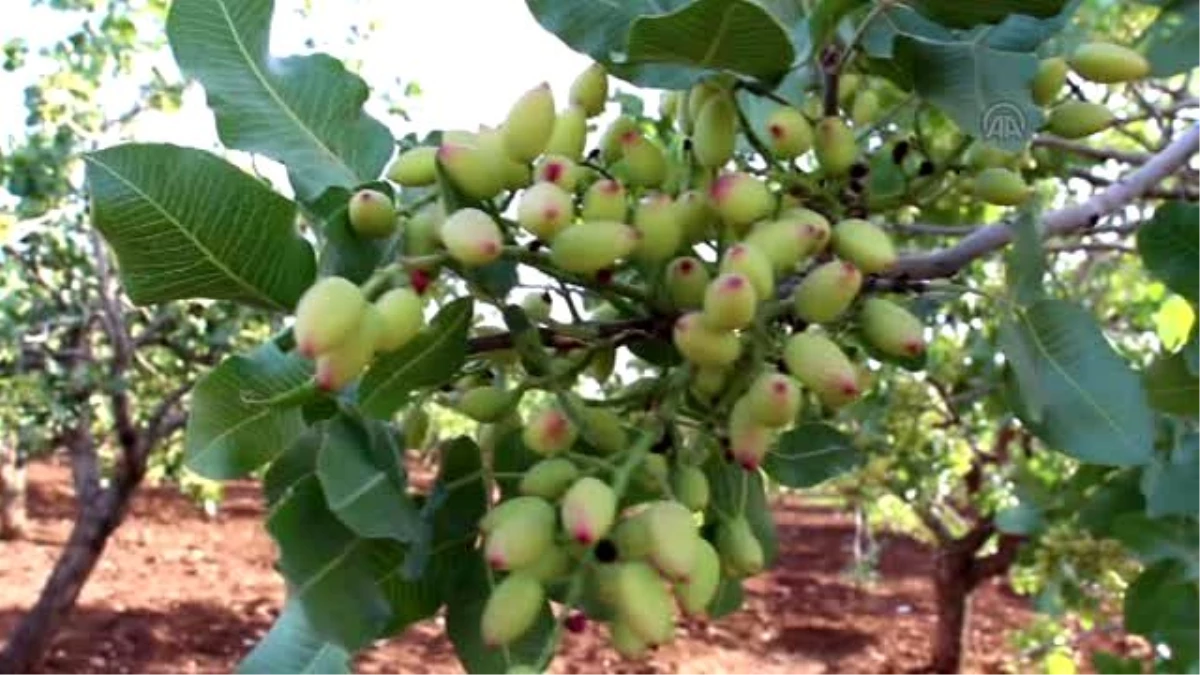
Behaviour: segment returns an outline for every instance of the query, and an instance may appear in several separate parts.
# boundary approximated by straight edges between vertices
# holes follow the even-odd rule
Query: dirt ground
[[[116,533],[43,667],[46,672],[229,672],[270,625],[283,600],[283,584],[272,568],[275,548],[262,527],[258,487],[250,483],[230,484],[219,515],[211,519],[169,487],[143,489],[136,499],[131,517]],[[677,640],[641,662],[623,661],[608,647],[598,629],[567,637],[566,647],[552,668],[558,672],[822,673],[827,672],[906,672],[919,668],[928,656],[934,624],[934,607],[927,572],[933,562],[929,550],[906,537],[885,537],[879,580],[869,585],[857,585],[845,574],[851,555],[852,524],[844,516],[787,498],[777,508],[782,557],[773,570],[751,581],[744,610],[716,622],[688,622]],[[24,542],[0,542],[0,641],[32,603],[69,530],[73,506],[67,467],[39,464],[30,469],[30,534]],[[976,601],[966,666],[967,672],[997,672],[1009,669],[1009,634],[1030,620],[1026,602],[995,582],[982,589]],[[412,628],[401,637],[382,643],[361,657],[356,667],[363,672],[461,672],[438,619]]]

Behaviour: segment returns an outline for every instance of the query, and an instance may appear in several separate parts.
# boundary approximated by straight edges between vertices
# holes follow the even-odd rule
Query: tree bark
[[[53,638],[74,606],[83,587],[103,552],[109,537],[122,521],[143,474],[138,472],[80,501],[80,510],[68,540],[34,606],[20,621],[0,655],[0,673],[20,673],[35,671]]]
[[[932,658],[929,667],[930,671],[936,673],[960,673],[963,654],[966,650],[967,636],[966,631],[969,621],[973,551],[966,551],[962,547],[951,544],[940,549],[937,557],[935,575],[935,594],[937,606],[937,620]]]
[[[20,540],[24,535],[27,523],[26,498],[26,479],[25,462],[16,444],[10,444],[0,441],[0,540]]]

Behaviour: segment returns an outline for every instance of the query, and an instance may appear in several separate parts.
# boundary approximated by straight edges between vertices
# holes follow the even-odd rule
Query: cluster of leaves
[[[86,156],[95,225],[116,252],[129,296],[141,305],[199,298],[231,301],[280,314],[290,312],[319,277],[340,276],[362,285],[368,297],[401,280],[400,271],[439,263],[454,273],[441,291],[453,296],[411,342],[374,360],[359,383],[332,395],[316,391],[313,364],[298,354],[292,329],[219,364],[195,389],[186,438],[188,466],[212,478],[234,478],[265,467],[264,489],[290,599],[275,627],[242,665],[245,670],[344,669],[354,651],[447,607],[447,630],[468,670],[485,672],[547,665],[569,614],[540,607],[528,632],[504,649],[489,648],[482,630],[495,580],[476,543],[479,520],[489,511],[493,482],[531,467],[529,436],[490,427],[478,442],[463,436],[440,444],[438,477],[427,490],[413,492],[403,463],[404,431],[390,420],[467,375],[530,376],[561,396],[590,361],[566,358],[554,368],[543,346],[588,345],[587,358],[620,340],[657,375],[608,397],[649,435],[673,425],[674,407],[688,373],[661,328],[673,318],[646,294],[652,283],[633,268],[602,278],[563,270],[548,257],[505,240],[488,249],[500,257],[482,266],[458,253],[413,256],[403,235],[370,240],[356,235],[347,206],[353,193],[368,187],[398,201],[408,223],[434,198],[448,214],[473,209],[516,230],[500,213],[508,202],[467,194],[439,159],[437,187],[397,190],[379,180],[396,144],[384,125],[362,112],[368,86],[327,55],[275,57],[268,50],[272,4],[266,0],[175,0],[167,22],[169,42],[181,69],[204,84],[224,144],[280,161],[286,168],[295,199],[285,198],[211,153],[168,145],[125,144]],[[1023,151],[1044,119],[1030,92],[1041,50],[1075,9],[1060,2],[1019,2],[1002,12],[950,2],[893,3],[821,2],[809,13],[786,3],[709,0],[613,8],[579,0],[530,0],[529,7],[544,26],[630,83],[679,90],[716,80],[735,90],[741,139],[735,162],[780,192],[840,219],[853,208],[897,222],[913,211],[939,213],[938,197],[968,194],[954,176],[973,137]],[[1002,498],[988,508],[1011,534],[1033,535],[1040,519],[1094,519],[1147,564],[1126,599],[1127,626],[1169,647],[1170,665],[1192,668],[1197,654],[1180,627],[1197,623],[1180,599],[1195,596],[1194,509],[1186,511],[1173,467],[1196,465],[1194,418],[1177,391],[1195,384],[1195,344],[1147,370],[1144,379],[1112,348],[1088,310],[1046,292],[1036,216],[1030,209],[1013,226],[1017,245],[1007,297],[990,299],[999,326],[979,336],[978,368],[958,378],[993,380],[1024,428],[1051,449],[1087,464],[1063,478],[1032,455],[1003,469],[1020,500],[1015,515]],[[864,448],[919,445],[921,438],[899,433],[888,409],[877,423],[851,405],[839,411],[858,440],[819,420],[820,405],[781,438],[762,466],[771,480],[808,488],[861,462]],[[878,118],[865,104],[851,144],[877,150],[848,180],[824,158],[779,164],[758,138],[779,106],[838,117],[838,81],[853,70],[889,108]],[[572,287],[561,294],[576,315],[573,297],[625,307],[629,323],[571,326],[547,321],[540,330],[504,298],[517,284],[518,265],[532,266]],[[770,560],[774,534],[758,471],[746,472],[706,448],[705,467],[716,513],[744,513]],[[1163,242],[1185,234],[1194,206],[1164,206],[1138,239],[1147,267],[1195,305],[1195,262]],[[1153,25],[1146,33],[1154,70],[1192,67]],[[631,128],[680,152],[671,158],[690,168],[689,143],[662,121]],[[476,303],[503,307],[505,334],[471,336]],[[925,365],[874,353],[877,382]],[[650,448],[639,442],[626,450],[613,483],[622,487]],[[740,585],[730,579],[707,609],[716,616],[740,605]],[[1020,125],[991,138],[987,118],[1001,104],[1016,112]],[[903,383],[860,405],[888,408]],[[897,290],[929,290],[885,275],[880,283]],[[512,348],[520,365],[495,366],[496,353]],[[954,458],[950,448],[931,443],[929,453],[942,462]],[[959,202],[946,202],[940,213],[963,215]],[[957,328],[966,324],[947,311],[940,320]],[[1146,614],[1160,600],[1172,611]],[[560,598],[571,610],[579,590]]]

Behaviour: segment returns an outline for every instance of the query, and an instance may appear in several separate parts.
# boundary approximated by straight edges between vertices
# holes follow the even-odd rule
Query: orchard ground
[[[59,633],[42,668],[46,672],[229,672],[272,623],[284,599],[283,579],[273,570],[274,546],[264,530],[259,488],[250,482],[230,482],[219,514],[212,519],[170,487],[146,487],[135,499],[130,517],[115,534],[65,627]],[[771,570],[749,581],[745,608],[719,622],[685,621],[678,639],[643,661],[622,661],[595,628],[567,638],[552,672],[822,673],[827,672],[915,672],[929,655],[935,608],[929,576],[934,554],[921,543],[900,535],[883,535],[878,581],[857,584],[846,572],[851,561],[852,522],[840,513],[786,494],[778,499],[775,511],[780,532],[781,559]],[[74,508],[67,465],[39,463],[30,467],[30,528],[25,541],[0,543],[0,641],[34,600],[69,531]],[[1013,669],[1011,637],[1034,617],[1026,602],[1000,581],[987,584],[977,595],[965,668],[967,672],[1002,672]],[[462,672],[441,627],[427,622],[363,654],[355,666],[359,672]],[[1080,646],[1122,652],[1141,651],[1133,639],[1091,636]]]

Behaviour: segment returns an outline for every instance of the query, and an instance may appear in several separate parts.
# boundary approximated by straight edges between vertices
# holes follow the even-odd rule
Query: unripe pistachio
[[[719,367],[731,365],[741,355],[741,344],[737,336],[732,332],[715,330],[707,326],[700,312],[690,312],[677,318],[673,331],[673,341],[683,358],[692,363],[701,366]]]
[[[650,645],[659,645],[667,642],[673,637],[674,629],[673,605],[671,596],[664,582],[649,564],[635,561],[620,564],[614,583],[614,602],[619,619],[627,625],[635,635]]]
[[[730,415],[729,428],[729,453],[738,464],[748,471],[756,470],[770,449],[775,437],[773,429],[757,422],[753,411],[747,398],[743,397],[736,402]]]
[[[586,142],[587,130],[587,117],[585,111],[581,108],[574,105],[559,113],[554,123],[552,132],[544,151],[546,155],[554,154],[577,160],[582,157]]]
[[[624,222],[627,213],[626,192],[624,186],[618,181],[610,179],[602,179],[592,184],[584,194],[580,215],[584,221],[603,221]]]
[[[688,134],[692,133],[705,105],[715,97],[727,95],[726,90],[713,82],[699,82],[688,91],[685,109],[685,114],[681,119],[683,126],[683,131]]]
[[[488,562],[493,568],[507,570],[518,569],[532,564],[552,546],[555,532],[555,517],[552,507],[547,510],[549,504],[544,501],[538,501],[508,513],[497,521],[486,537],[484,555]]]
[[[492,163],[492,169],[500,178],[501,185],[504,189],[516,190],[529,186],[532,182],[532,171],[530,165],[514,159],[507,152],[504,142],[503,129],[496,129],[482,126],[476,137],[476,145]]]
[[[611,408],[599,407],[582,407],[581,412],[585,426],[582,431],[584,440],[598,451],[604,454],[615,454],[626,447],[627,435],[623,427],[620,416]]]
[[[874,91],[870,89],[859,91],[855,96],[851,111],[851,119],[856,126],[866,126],[874,122],[879,107],[878,96]]]
[[[678,309],[699,309],[702,305],[706,288],[711,279],[710,275],[703,262],[694,257],[685,256],[673,259],[667,266],[665,276],[665,286],[672,306]]]
[[[630,627],[629,623],[619,618],[610,623],[610,641],[615,651],[626,659],[638,659],[644,657],[651,646],[644,640]]]
[[[521,306],[526,315],[533,321],[539,323],[547,321],[550,317],[553,304],[552,296],[547,292],[528,294],[522,299]]]
[[[691,511],[702,511],[707,507],[710,497],[710,486],[704,473],[698,466],[684,465],[677,465],[671,473],[670,480],[672,491],[678,501]]]
[[[738,232],[744,232],[753,222],[768,217],[774,208],[774,199],[765,183],[749,174],[737,172],[722,174],[715,180],[710,189],[709,196],[718,214],[724,222]]]
[[[732,576],[750,576],[761,572],[765,564],[765,555],[761,544],[755,535],[748,521],[743,516],[724,521],[718,528],[716,547],[724,567]]]
[[[473,208],[464,208],[453,213],[441,224],[440,233],[443,244],[453,259],[466,266],[471,267],[482,266],[495,260],[500,256],[503,246],[502,235],[494,220],[484,211]]]
[[[602,383],[607,381],[612,374],[615,368],[616,351],[615,348],[602,346],[597,350],[588,366],[588,373],[596,380]]]
[[[784,219],[761,222],[747,235],[743,242],[761,252],[768,260],[775,271],[783,274],[792,270],[804,257],[812,244],[811,235],[808,230],[812,228],[792,219]]]
[[[1032,99],[1038,106],[1047,106],[1055,100],[1065,84],[1068,70],[1068,65],[1066,60],[1060,57],[1053,57],[1040,60],[1032,85]]]
[[[317,358],[314,378],[319,388],[327,392],[338,391],[357,378],[373,357],[382,322],[378,315],[378,309],[368,304],[362,314],[358,325],[347,338],[329,350],[321,353]]]
[[[692,616],[701,615],[716,595],[720,582],[721,562],[716,549],[706,540],[698,539],[697,548],[692,568],[689,573],[686,582],[675,584],[674,593],[678,604],[684,613]]]
[[[673,199],[668,194],[656,193],[642,199],[636,207],[633,220],[634,228],[641,234],[635,256],[649,262],[660,262],[672,257],[682,244],[684,232],[681,213]]]
[[[832,238],[832,229],[828,220],[818,212],[802,207],[788,208],[780,217],[781,220],[789,220],[805,225],[804,234],[809,243],[805,254],[814,254],[824,250]]]
[[[517,222],[533,235],[546,242],[551,242],[558,233],[574,219],[574,203],[570,194],[562,188],[552,183],[544,182],[529,187],[522,193],[517,210]]]
[[[537,560],[520,570],[521,574],[526,574],[536,579],[543,584],[549,584],[561,580],[569,574],[574,563],[572,556],[565,546],[552,544]]]
[[[584,477],[576,481],[567,491],[562,500],[561,509],[561,519],[565,530],[573,540],[586,545],[592,544],[606,536],[611,529],[616,515],[617,498],[611,487],[598,479],[591,477]]]
[[[973,191],[975,196],[981,200],[991,204],[1006,206],[1016,206],[1027,200],[1030,195],[1030,188],[1018,174],[1006,168],[993,167],[982,170],[975,177],[973,183]]]
[[[695,129],[692,137],[694,154],[700,165],[711,168],[718,168],[726,164],[732,157],[736,141],[737,127],[737,117],[730,95],[722,94],[710,97],[704,104],[695,122]]]
[[[430,204],[422,208],[405,223],[402,232],[404,247],[403,251],[406,256],[424,256],[433,254],[438,250],[440,226],[445,219],[444,211],[440,204]],[[422,265],[419,269],[431,272],[437,265]]]
[[[714,233],[718,215],[705,191],[697,190],[689,190],[679,195],[676,202],[680,209],[683,222],[686,241],[693,244],[710,239]]]
[[[856,159],[858,153],[854,134],[839,117],[827,117],[818,122],[815,130],[814,147],[818,162],[825,173],[834,176],[844,176]]]
[[[917,357],[925,351],[924,327],[918,318],[899,305],[881,298],[868,298],[863,304],[860,315],[860,322],[864,336],[872,345],[883,353],[899,357]]]
[[[383,193],[375,190],[363,189],[351,196],[348,206],[348,216],[350,224],[355,233],[365,238],[385,238],[391,236],[397,228],[397,221],[395,207],[390,197]]]
[[[692,378],[692,390],[699,397],[706,400],[713,398],[723,390],[728,380],[729,370],[723,367],[711,367],[703,366],[696,368]]]
[[[550,500],[557,500],[579,477],[580,473],[578,467],[569,459],[556,457],[542,460],[530,467],[522,478],[518,488],[521,494],[538,496]]]
[[[637,122],[628,116],[622,115],[614,119],[612,123],[606,128],[600,139],[601,156],[606,164],[612,165],[623,157],[622,137],[632,132],[640,137]]]
[[[621,171],[630,185],[647,188],[654,188],[660,186],[666,178],[667,170],[667,160],[665,152],[656,142],[646,138],[637,130],[626,131],[619,138],[622,159],[616,169]]]
[[[388,169],[386,174],[388,179],[404,187],[419,187],[433,185],[437,180],[436,165],[437,148],[430,146],[420,146],[408,150],[397,156]]]
[[[676,580],[685,580],[693,567],[699,538],[691,511],[677,501],[653,501],[643,515],[651,540],[649,559],[659,572],[669,579]]]
[[[792,423],[799,411],[801,402],[800,391],[794,380],[785,374],[771,371],[759,375],[743,396],[749,414],[756,423],[772,427],[780,427]]]
[[[668,487],[669,469],[665,456],[656,453],[646,456],[643,460],[636,475],[636,479],[645,490],[659,495]]]
[[[683,92],[677,91],[669,91],[664,93],[660,99],[659,108],[659,115],[665,122],[670,123],[674,121],[680,112],[680,107],[685,104],[682,100],[683,96]]]
[[[1094,42],[1079,46],[1068,59],[1072,70],[1084,78],[1094,82],[1109,84],[1137,80],[1146,77],[1150,72],[1150,65],[1146,58],[1132,49],[1112,43]]]
[[[1050,113],[1046,128],[1052,134],[1069,139],[1077,139],[1087,137],[1104,129],[1111,125],[1115,118],[1112,112],[1103,104],[1078,101],[1068,101],[1055,106]]]
[[[503,523],[511,518],[516,518],[528,521],[540,522],[546,520],[553,523],[556,515],[553,506],[543,498],[531,496],[520,496],[503,501],[490,510],[480,519],[479,526],[480,531],[486,535],[490,535]]]
[[[809,323],[825,323],[833,321],[842,316],[857,296],[861,288],[863,280],[862,273],[852,264],[846,261],[832,260],[811,270],[796,288],[793,297],[794,312],[800,318]]]
[[[548,83],[543,82],[521,96],[513,105],[502,127],[503,144],[508,155],[519,162],[528,163],[542,153],[546,146],[554,127],[556,117],[553,96]]]
[[[719,271],[723,274],[736,273],[744,276],[751,282],[757,299],[765,300],[773,297],[775,284],[773,268],[770,260],[761,249],[748,243],[742,242],[729,247],[726,251],[721,261]]]
[[[500,193],[504,186],[503,175],[495,169],[497,163],[492,153],[475,145],[458,143],[444,142],[437,151],[437,160],[455,187],[470,198],[482,200],[489,199]]]
[[[591,274],[603,269],[612,267],[617,261],[628,256],[635,250],[640,237],[636,230],[619,222],[597,221],[567,226],[555,239],[551,247],[551,260],[558,266],[567,271],[580,274]]]
[[[456,409],[463,414],[478,422],[488,423],[500,420],[512,411],[519,401],[519,396],[516,392],[508,391],[502,388],[493,386],[480,386],[465,391],[457,401]]]
[[[881,228],[866,220],[852,218],[839,222],[833,231],[834,249],[838,256],[853,264],[865,273],[871,274],[884,272],[895,264],[897,256],[890,237]]]
[[[745,275],[734,273],[726,273],[718,276],[707,286],[703,306],[703,317],[705,325],[714,330],[732,330],[746,327],[752,322],[756,313],[758,299],[752,284]]]
[[[310,358],[329,351],[349,338],[358,327],[367,308],[367,302],[358,286],[343,277],[330,276],[320,279],[307,289],[296,305],[294,331],[298,353]]]
[[[381,322],[377,343],[375,349],[381,352],[393,351],[402,347],[415,337],[424,325],[422,303],[420,297],[409,288],[396,288],[388,291],[375,300],[374,304]]]
[[[805,153],[811,148],[813,140],[813,133],[812,126],[800,111],[790,106],[783,106],[776,109],[767,119],[766,124],[769,149],[776,156],[782,159],[792,159]]]
[[[863,84],[861,76],[855,73],[842,73],[839,80],[838,95],[838,102],[843,107],[847,106]]]
[[[538,162],[534,174],[535,183],[545,182],[556,185],[568,193],[574,193],[582,172],[578,165],[570,158],[555,154],[548,154]]]
[[[409,449],[422,449],[425,445],[429,430],[429,416],[422,406],[412,405],[404,416],[401,427],[404,440],[404,448]]]
[[[486,645],[493,648],[508,644],[519,638],[532,627],[545,605],[545,592],[542,584],[530,575],[515,572],[502,580],[492,591],[485,605],[481,618],[481,634]]]
[[[809,331],[793,335],[785,345],[784,359],[790,373],[806,386],[815,391],[826,404],[835,407],[858,397],[861,392],[857,371],[839,347],[827,337]]]
[[[571,85],[569,96],[570,103],[581,108],[589,118],[599,115],[604,111],[608,93],[608,85],[607,72],[601,64],[594,63],[578,75]]]
[[[1010,163],[1014,158],[1013,154],[983,141],[977,141],[969,147],[965,158],[968,165],[977,171],[994,167],[1000,167]]]
[[[577,437],[577,431],[574,425],[563,411],[556,407],[546,407],[534,413],[527,422],[523,432],[523,440],[526,446],[539,455],[547,456],[556,455],[569,449],[574,443]]]

